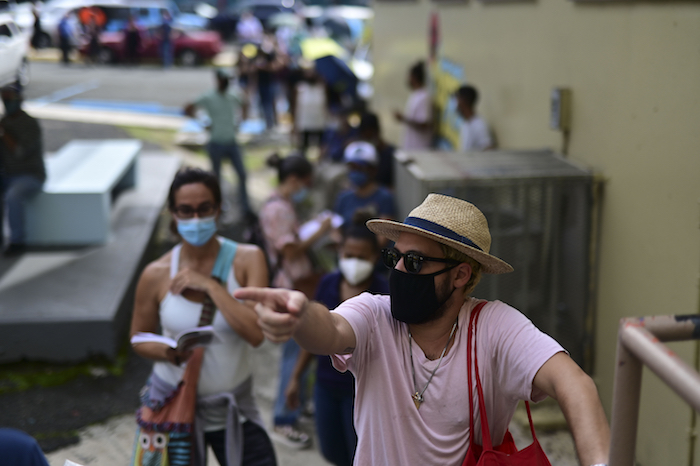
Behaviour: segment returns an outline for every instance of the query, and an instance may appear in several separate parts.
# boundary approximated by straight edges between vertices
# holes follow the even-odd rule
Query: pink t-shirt
[[[356,336],[357,346],[351,355],[333,355],[333,365],[340,371],[350,370],[356,376],[356,394],[354,418],[358,441],[354,464],[359,465],[460,465],[466,453],[469,437],[469,406],[467,382],[467,332],[469,312],[480,300],[468,298],[459,313],[455,343],[444,359],[424,394],[425,400],[418,411],[411,397],[414,392],[407,325],[393,319],[390,310],[390,297],[365,293],[347,301],[334,310],[350,323]],[[547,395],[533,388],[534,376],[543,364],[555,354],[564,350],[556,341],[539,330],[519,311],[499,301],[493,301],[485,305],[477,323],[477,352],[490,430],[494,444],[500,444],[519,400],[541,401]],[[428,360],[414,341],[413,352],[417,385],[421,391],[439,360]],[[477,412],[475,419],[477,443],[481,443],[480,419]],[[474,381],[474,405],[478,412],[478,400]]]

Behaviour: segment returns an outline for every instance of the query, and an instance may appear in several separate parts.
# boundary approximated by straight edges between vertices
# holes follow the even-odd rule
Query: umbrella
[[[343,57],[347,55],[346,50],[334,40],[326,37],[311,37],[303,40],[300,44],[303,58],[311,61],[326,56]]]
[[[326,82],[329,86],[337,91],[344,93],[355,94],[358,79],[345,62],[336,56],[329,55],[315,59],[315,68],[317,72]]]

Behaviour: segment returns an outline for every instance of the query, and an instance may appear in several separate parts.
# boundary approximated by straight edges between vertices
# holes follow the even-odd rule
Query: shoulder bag
[[[533,443],[519,452],[511,435],[507,430],[501,445],[493,447],[488,422],[482,386],[479,376],[476,346],[476,326],[480,312],[486,303],[482,302],[474,308],[470,316],[468,332],[468,344],[467,355],[470,412],[470,441],[468,450],[462,466],[552,466],[537,439],[530,411],[529,402],[525,401]],[[476,379],[482,435],[482,445],[477,445],[474,438],[474,415],[472,377],[472,356],[474,361],[473,366]]]
[[[132,462],[132,466],[190,466],[194,461],[194,426],[198,381],[205,348],[197,347],[187,362],[182,381],[161,403],[150,402],[149,392],[153,389],[153,373],[147,384],[142,395],[142,405],[137,412],[137,430]],[[221,245],[211,276],[221,283],[226,283],[230,268],[237,249],[237,243],[220,237]],[[211,297],[205,296],[198,326],[212,325],[216,309]]]

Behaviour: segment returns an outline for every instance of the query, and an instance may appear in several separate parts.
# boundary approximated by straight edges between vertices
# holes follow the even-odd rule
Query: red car
[[[211,31],[203,31],[183,30],[172,28],[174,58],[185,66],[193,66],[210,59],[221,52],[222,44],[219,33]],[[97,58],[100,63],[116,63],[124,60],[125,52],[124,32],[101,32],[100,37],[100,47]],[[140,58],[144,60],[161,60],[161,39],[159,35],[159,27],[141,30],[141,44],[139,48]],[[84,56],[88,55],[88,44],[84,44],[79,51]]]

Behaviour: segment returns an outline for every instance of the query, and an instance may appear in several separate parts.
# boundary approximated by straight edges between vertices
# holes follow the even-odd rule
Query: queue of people
[[[496,450],[514,453],[515,446],[507,429],[519,400],[540,401],[551,395],[559,404],[572,430],[581,465],[605,465],[609,450],[609,429],[594,383],[553,339],[539,330],[517,310],[499,301],[485,301],[471,296],[483,273],[499,274],[511,272],[513,267],[489,253],[490,237],[487,221],[476,206],[455,197],[431,194],[402,221],[378,218],[360,209],[340,231],[337,269],[319,278],[310,254],[313,243],[332,232],[332,222],[326,218],[311,236],[301,240],[297,208],[313,185],[313,165],[302,155],[272,156],[268,162],[278,170],[279,187],[261,209],[260,220],[266,239],[262,247],[231,242],[215,235],[222,202],[218,178],[211,172],[187,168],[175,175],[168,201],[174,228],[183,242],[144,269],[137,288],[131,333],[155,332],[160,326],[167,337],[196,326],[210,301],[216,339],[201,352],[175,349],[158,342],[134,344],[137,354],[156,361],[143,398],[145,406],[166,406],[192,360],[198,363],[194,453],[200,456],[204,445],[211,445],[220,464],[276,464],[273,448],[252,396],[250,351],[265,338],[283,344],[279,392],[272,435],[299,449],[309,446],[310,439],[296,424],[304,402],[304,374],[313,355],[318,355],[313,399],[321,453],[333,464],[462,464],[467,456],[479,457],[484,431],[474,419],[486,424]],[[484,402],[480,406],[468,395],[477,385],[470,373],[475,363]],[[222,251],[232,246],[234,252],[225,259],[225,281],[216,280]],[[378,260],[387,268],[389,280],[375,267]],[[392,241],[380,253],[379,237]]]

